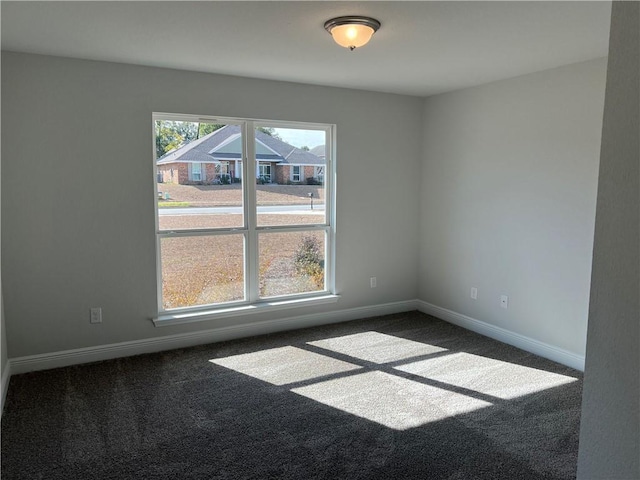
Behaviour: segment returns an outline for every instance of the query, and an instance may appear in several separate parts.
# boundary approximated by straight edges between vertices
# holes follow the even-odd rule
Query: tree
[[[257,130],[263,133],[279,140],[283,140],[282,139],[278,133],[277,133],[273,127],[257,127]]]
[[[225,125],[221,124],[199,123],[198,130],[198,134],[197,138],[200,138],[209,134],[216,130],[217,130],[223,127]]]
[[[174,129],[167,126],[163,126],[160,121],[156,123],[156,155],[158,159],[168,152],[174,150],[184,143],[184,136],[179,133]]]
[[[178,148],[196,138],[198,128],[196,123],[190,122],[171,121],[164,120],[156,122],[156,151],[157,159],[169,152]]]
[[[310,151],[310,148],[307,146],[303,146],[299,148],[301,148],[301,150],[306,151]]]
[[[156,122],[156,154],[158,159],[167,153],[180,147],[194,140],[225,126],[221,124],[162,120]]]

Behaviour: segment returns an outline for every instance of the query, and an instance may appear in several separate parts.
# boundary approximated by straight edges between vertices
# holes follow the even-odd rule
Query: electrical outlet
[[[477,300],[478,295],[478,291],[477,287],[471,287],[470,296],[472,299]]]
[[[502,295],[500,298],[500,306],[505,309],[509,308],[508,307],[508,296],[506,295]]]
[[[94,324],[101,323],[102,323],[102,314],[101,307],[95,307],[90,309],[90,323]]]
[[[377,286],[377,277],[370,277],[370,287],[372,288],[376,288]]]

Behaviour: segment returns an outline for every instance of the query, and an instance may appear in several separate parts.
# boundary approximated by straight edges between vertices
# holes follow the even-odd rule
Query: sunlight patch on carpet
[[[211,359],[210,362],[275,385],[283,385],[317,378],[333,374],[355,370],[361,368],[360,366],[291,346],[282,347],[243,354],[217,359]]]
[[[423,384],[383,372],[373,371],[317,383],[307,386],[292,389],[292,392],[340,410],[377,423],[396,430],[405,430],[490,406],[491,404],[481,400]]]
[[[324,350],[326,354],[309,351],[302,347],[287,346],[210,360],[210,362],[277,386],[283,386],[296,394],[342,411],[377,423],[396,430],[404,430],[483,409],[492,405],[577,381],[576,378],[464,352],[455,352],[439,347],[373,331],[310,342],[306,344]],[[332,358],[337,354],[350,358],[353,362]],[[406,378],[407,373],[415,377]]]
[[[444,348],[373,331],[369,331],[350,335],[310,342],[307,344],[360,359],[380,364],[403,360],[425,355],[446,351]]]
[[[395,369],[422,377],[506,400],[519,397],[577,381],[576,378],[481,356],[462,352],[457,352],[445,357],[428,359],[395,367]]]

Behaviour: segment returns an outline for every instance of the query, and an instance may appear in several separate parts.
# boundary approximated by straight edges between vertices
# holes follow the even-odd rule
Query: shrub
[[[324,262],[321,253],[321,243],[316,237],[308,236],[304,236],[300,244],[294,254],[294,263],[296,271],[299,275],[310,277],[319,288],[323,288],[324,284]]]
[[[321,185],[321,182],[317,179],[313,177],[307,177],[306,180],[307,185]]]

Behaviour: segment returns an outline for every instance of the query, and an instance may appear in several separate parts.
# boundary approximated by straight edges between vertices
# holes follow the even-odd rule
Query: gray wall
[[[3,374],[8,363],[7,361],[8,359],[6,333],[5,321],[3,299],[0,286],[0,342],[1,340],[0,349],[0,375]]]
[[[8,358],[7,343],[5,321],[3,300],[1,284],[0,282],[0,377],[4,378],[5,368],[8,368]],[[3,383],[0,387],[0,414],[4,403],[4,395],[6,386]]]
[[[0,377],[3,377],[5,370],[8,366],[8,356],[6,332],[4,309],[3,292],[1,276],[1,260],[0,263]],[[5,385],[0,385],[0,414],[4,400],[4,396],[3,396]],[[2,222],[0,220],[0,240],[1,238],[1,226]],[[1,210],[1,199],[0,201],[0,212]],[[0,217],[1,219],[1,212]],[[0,244],[1,246],[1,239]]]
[[[156,309],[151,126],[151,111],[338,123],[338,209],[337,290],[343,297],[338,304],[286,312],[303,314],[372,305],[418,298],[579,354],[584,354],[606,59],[586,62],[422,100],[418,98],[269,81],[5,52],[2,58],[2,106],[5,166],[2,177],[3,271],[9,357],[13,357],[134,340],[280,317],[277,313],[156,329],[149,321]],[[88,307],[103,306],[104,324],[89,325]],[[499,309],[498,298],[501,293],[510,295],[509,310]],[[478,301],[469,299],[469,287],[479,287]],[[370,290],[368,277],[378,276],[378,288]]]
[[[611,33],[596,217],[587,350],[578,471],[578,479],[640,479],[640,254],[639,250],[640,228],[640,100],[639,96],[640,76],[640,4],[636,2],[613,2]]]
[[[599,59],[428,98],[424,110],[424,162],[422,170],[419,294],[422,300],[580,355],[584,355],[587,321],[592,246],[606,67],[606,59]],[[499,307],[499,299],[503,293],[510,297],[507,311]],[[471,286],[478,287],[478,299],[474,302],[470,297]]]
[[[2,179],[2,262],[9,357],[15,357],[112,343],[282,317],[281,313],[155,329],[150,320],[156,313],[154,224],[151,119],[152,111],[247,117],[337,124],[337,292],[343,296],[336,305],[289,310],[286,316],[415,299],[417,295],[418,185],[420,164],[421,100],[413,97],[205,74],[2,52],[2,128],[4,165]],[[103,325],[90,325],[88,313],[91,306],[103,307]],[[378,288],[369,288],[369,276],[378,276]]]
[[[8,365],[8,358],[7,345],[5,321],[3,296],[1,268],[1,254],[0,256],[0,377],[2,377]],[[0,413],[1,413],[4,400],[4,391],[5,385],[0,385]],[[1,233],[2,229],[1,214],[1,173],[0,176],[0,251],[1,249]],[[1,143],[1,120],[0,122],[0,145]],[[0,172],[1,170],[1,155],[0,157]],[[1,101],[0,103],[0,110],[1,108]],[[0,73],[1,71],[1,65],[0,67]]]

